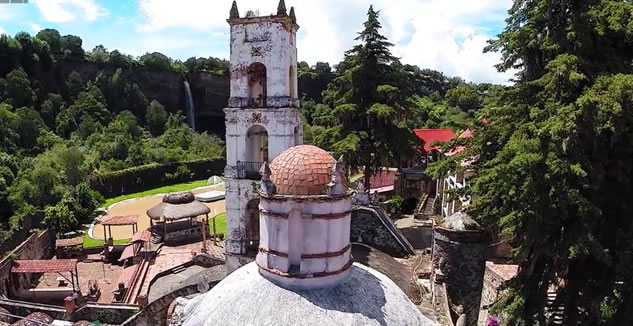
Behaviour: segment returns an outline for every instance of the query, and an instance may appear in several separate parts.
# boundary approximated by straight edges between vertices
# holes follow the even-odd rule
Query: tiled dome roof
[[[331,169],[336,162],[334,158],[324,150],[312,145],[301,145],[287,149],[275,158],[270,165],[271,173],[271,181],[275,184],[277,194],[284,195],[320,195],[326,193],[326,186],[331,180]]]

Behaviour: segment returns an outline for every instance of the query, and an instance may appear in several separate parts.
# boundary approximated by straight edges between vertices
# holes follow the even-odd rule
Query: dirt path
[[[144,230],[150,227],[150,220],[146,213],[147,210],[161,202],[163,197],[162,195],[156,195],[127,201],[116,204],[108,211],[108,215],[116,216],[121,215],[139,215],[138,226],[138,230]],[[114,240],[121,239],[128,239],[132,237],[132,226],[113,226],[112,231]],[[211,209],[209,217],[225,212],[225,200],[205,204]],[[104,239],[103,230],[103,226],[99,223],[95,225],[93,234],[94,239]],[[213,190],[224,190],[224,185],[218,185],[198,189],[193,191],[195,195],[197,194]]]

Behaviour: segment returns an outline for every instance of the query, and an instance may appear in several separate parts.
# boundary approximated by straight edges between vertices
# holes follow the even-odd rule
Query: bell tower
[[[231,65],[230,96],[228,107],[224,110],[226,118],[226,166],[225,170],[227,229],[225,248],[226,252],[226,262],[229,273],[255,258],[259,244],[259,191],[261,175],[260,170],[264,162],[270,163],[275,157],[288,148],[302,144],[302,121],[299,109],[297,74],[297,59],[296,34],[298,29],[294,9],[286,10],[285,1],[281,0],[275,15],[261,16],[251,10],[242,18],[234,0],[228,21],[230,28]]]

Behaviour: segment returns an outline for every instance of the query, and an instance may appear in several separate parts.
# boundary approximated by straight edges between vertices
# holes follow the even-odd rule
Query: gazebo
[[[133,234],[138,231],[137,221],[138,223],[138,215],[128,215],[126,216],[107,216],[100,222],[103,226],[104,230],[104,239],[107,244],[111,245],[113,243],[109,243],[109,239],[112,239],[112,235],[111,226],[124,226],[131,225]],[[109,236],[107,235],[106,230],[106,225],[109,232]]]
[[[148,210],[147,214],[150,218],[151,230],[153,234],[162,235],[165,242],[189,239],[202,233],[203,246],[202,250],[206,253],[206,234],[208,231],[208,221],[210,210],[207,206],[195,199],[194,193],[189,192],[171,194],[165,195],[161,203]],[[204,215],[205,219],[201,226],[196,217]],[[216,240],[215,219],[213,224],[214,244]],[[163,225],[160,227],[161,219]]]

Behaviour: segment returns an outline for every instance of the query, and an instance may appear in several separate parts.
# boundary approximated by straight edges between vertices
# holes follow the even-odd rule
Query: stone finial
[[[277,15],[287,15],[287,12],[285,2],[284,0],[280,0],[277,11]]]
[[[365,206],[370,204],[371,203],[369,194],[367,190],[365,189],[364,182],[363,183],[362,180],[358,182],[357,181],[356,192],[353,199],[353,204],[357,205],[361,205]]]
[[[327,189],[328,195],[332,195],[336,196],[341,195],[345,195],[347,192],[347,187],[345,179],[345,175],[343,157],[342,155],[339,160],[333,165],[332,170],[332,177],[331,182],[327,185]]]
[[[261,191],[267,195],[271,195],[275,193],[276,192],[276,188],[274,184],[271,180],[271,176],[272,172],[268,164],[268,162],[264,162],[264,163],[260,169],[261,179]]]
[[[294,7],[291,7],[289,17],[290,15],[290,17],[295,24],[297,21]]]
[[[236,1],[234,0],[232,4],[232,6],[230,12],[230,19],[240,18],[239,13],[239,12]]]

